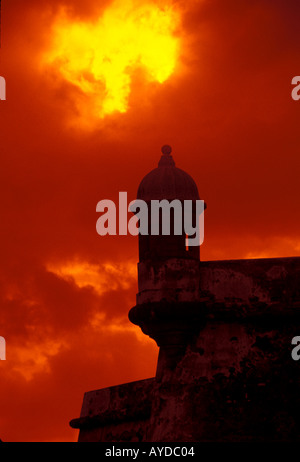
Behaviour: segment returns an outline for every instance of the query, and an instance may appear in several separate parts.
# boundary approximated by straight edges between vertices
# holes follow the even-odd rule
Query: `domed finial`
[[[161,153],[162,151],[163,155],[167,155],[166,156],[171,154],[172,150],[171,146],[167,145],[164,145],[161,149]]]
[[[173,159],[171,154],[172,150],[171,146],[167,145],[163,145],[161,149],[162,155],[160,160],[158,164],[158,167],[175,167],[175,163]]]

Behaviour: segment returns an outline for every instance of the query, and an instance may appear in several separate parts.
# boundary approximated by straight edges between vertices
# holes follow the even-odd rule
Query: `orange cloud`
[[[13,344],[9,344],[9,356],[6,360],[10,362],[10,375],[17,373],[19,374],[27,381],[33,380],[36,374],[51,374],[50,358],[61,353],[62,349],[67,347],[66,342],[61,339],[57,340],[51,338],[41,341],[43,342],[28,341],[24,344],[20,343],[19,345]]]
[[[142,2],[135,0],[116,0],[107,7],[101,15],[92,21],[79,21],[69,17],[64,9],[58,16],[52,27],[53,40],[50,48],[45,51],[43,58],[43,67],[51,65],[60,76],[80,90],[76,95],[79,111],[82,117],[82,122],[88,124],[92,117],[102,118],[115,112],[124,113],[128,109],[133,77],[139,68],[143,70],[145,81],[163,83],[170,77],[176,68],[179,52],[179,38],[176,34],[179,24],[179,12],[165,2],[161,8],[152,1]]]
[[[102,263],[97,265],[77,260],[58,265],[50,264],[47,265],[47,270],[66,280],[72,279],[79,288],[86,287],[90,287],[100,294],[98,295],[103,295],[104,292],[130,288],[135,283],[137,276],[137,266],[134,262]]]

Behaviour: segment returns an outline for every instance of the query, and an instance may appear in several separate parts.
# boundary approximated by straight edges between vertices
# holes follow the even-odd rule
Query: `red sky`
[[[145,70],[136,70],[132,75],[127,111],[110,114],[98,119],[90,114],[86,96],[53,67],[41,66],[42,59],[52,46],[52,31],[62,5],[68,5],[68,23],[83,22],[90,24],[111,8],[111,1],[48,0],[12,1],[2,3],[2,46],[0,54],[0,73],[7,81],[7,101],[0,101],[1,202],[0,333],[7,342],[7,360],[0,363],[0,438],[6,441],[75,441],[78,433],[68,426],[69,419],[79,416],[84,391],[154,376],[158,350],[154,342],[144,337],[127,319],[127,312],[135,304],[136,284],[137,239],[131,236],[101,237],[96,234],[96,203],[102,199],[117,199],[119,191],[128,191],[129,200],[134,199],[139,182],[145,174],[157,165],[162,144],[171,144],[176,165],[190,173],[198,184],[200,195],[208,204],[205,219],[205,240],[201,250],[201,260],[286,256],[300,255],[299,231],[300,225],[299,202],[300,103],[291,99],[291,77],[300,74],[300,4],[291,0],[227,0],[147,2],[143,4],[172,7],[180,21],[172,33],[180,45],[175,68],[163,83],[146,81]]]

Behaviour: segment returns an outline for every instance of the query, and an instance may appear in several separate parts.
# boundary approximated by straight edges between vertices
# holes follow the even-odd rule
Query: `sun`
[[[178,60],[180,43],[178,29],[180,22],[179,12],[169,4],[163,7],[155,3],[130,0],[116,0],[100,16],[89,22],[75,21],[68,16],[65,11],[60,13],[53,22],[51,45],[43,54],[43,65],[49,66],[65,80],[75,86],[80,92],[89,108],[83,107],[83,99],[79,97],[82,113],[92,110],[94,117],[103,118],[114,113],[125,113],[129,108],[129,97],[132,90],[134,73],[141,68],[143,72],[143,78],[147,83],[156,82],[161,85],[173,74]]]

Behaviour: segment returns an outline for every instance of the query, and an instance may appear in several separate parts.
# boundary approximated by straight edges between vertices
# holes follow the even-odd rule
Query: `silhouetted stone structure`
[[[125,442],[129,441],[172,442],[221,441],[263,441],[298,440],[300,436],[300,364],[291,357],[291,339],[300,334],[300,257],[244,260],[200,262],[199,247],[186,248],[184,236],[139,236],[138,294],[136,306],[129,313],[130,321],[140,326],[143,332],[155,340],[160,348],[156,377],[154,378],[85,393],[80,419],[71,420],[71,427],[80,429],[79,441]],[[148,174],[139,185],[138,198],[148,201],[152,199],[189,199],[195,201],[199,198],[197,187],[190,176],[175,166],[169,147],[164,147],[159,167]]]

